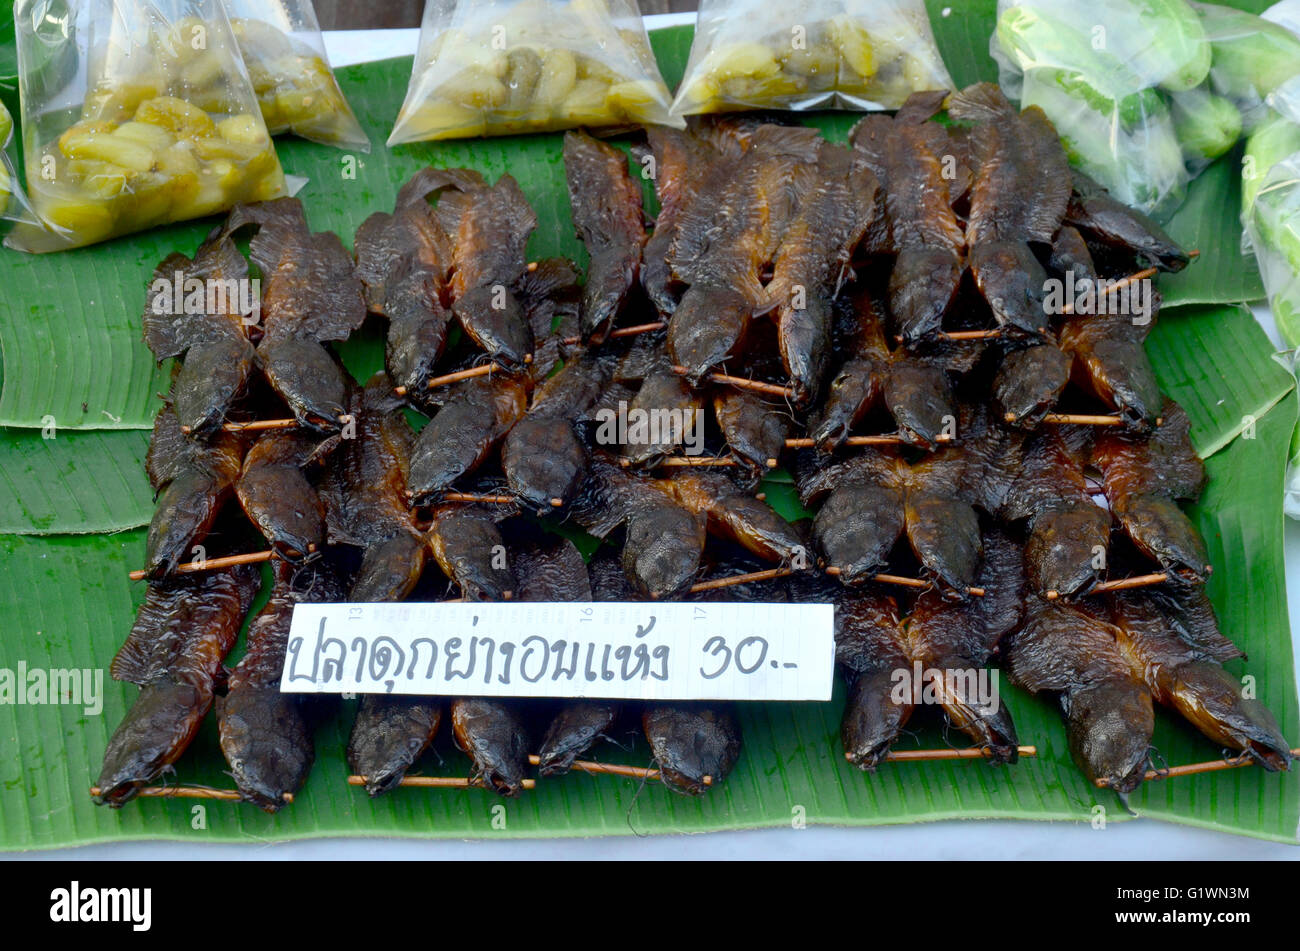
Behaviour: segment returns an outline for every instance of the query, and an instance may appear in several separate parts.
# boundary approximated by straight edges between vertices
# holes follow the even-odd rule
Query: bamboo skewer
[[[943,761],[988,758],[990,751],[982,747],[970,747],[970,748],[891,751],[883,757],[883,761],[893,762]],[[1017,746],[1018,755],[1022,757],[1035,757],[1037,753],[1036,745]],[[851,754],[846,752],[844,757],[851,762]]]
[[[1101,582],[1092,588],[1088,593],[1093,594],[1132,589],[1164,583],[1170,579],[1168,573],[1160,572]],[[1056,600],[1060,597],[1059,592],[1050,589],[1045,595],[1046,599],[1050,601]]]
[[[776,579],[794,574],[797,569],[789,568],[776,568],[742,574],[729,577],[700,582],[688,589],[688,593],[698,593],[720,589],[745,583]]]
[[[721,385],[725,385],[786,399],[793,399],[795,395],[793,388],[715,372],[711,372],[705,376],[710,382]],[[687,376],[690,371],[685,367],[676,365],[671,367],[671,371],[681,376]]]
[[[878,445],[900,445],[904,443],[902,437],[895,435],[868,435],[864,436],[849,436],[841,444],[846,447],[860,447]],[[792,437],[785,440],[785,448],[812,448],[817,445],[816,441],[809,437]],[[936,442],[945,443],[954,441],[954,437],[948,434],[940,434],[935,437]]]
[[[1148,781],[1234,769],[1255,763],[1255,759],[1248,754],[1241,754],[1240,756],[1172,767],[1164,770],[1148,770],[1144,775],[1144,781]],[[1093,784],[1098,788],[1109,788],[1111,784],[1106,778],[1096,778]],[[1293,756],[1300,757],[1300,748],[1289,750]]]
[[[1118,280],[1101,291],[1099,295],[1107,299],[1114,293],[1142,280],[1154,277],[1158,272],[1158,268],[1150,267],[1139,271]],[[1067,304],[1060,310],[1060,316],[1069,316],[1073,314],[1073,302]]]
[[[260,420],[242,422],[224,422],[220,428],[226,432],[248,432],[295,428],[300,425],[298,420],[294,418],[278,418],[274,419]],[[192,427],[183,425],[180,430],[186,435],[192,433]]]
[[[657,769],[604,763],[586,760],[576,760],[572,763],[571,768],[595,775],[614,775],[637,779],[652,781],[657,781],[662,779],[661,771]],[[530,754],[527,759],[532,766],[539,766],[541,761],[538,755]],[[704,786],[711,786],[713,781],[712,776],[707,775],[701,778]]]
[[[481,780],[470,777],[407,776],[402,779],[398,785],[404,787],[435,788],[490,788]],[[366,777],[358,775],[348,775],[347,784],[354,786],[364,786],[366,782]],[[536,779],[522,779],[521,784],[522,788],[532,790],[536,785]]]
[[[614,329],[605,335],[605,339],[617,339],[665,329],[667,324],[664,320]],[[561,338],[561,343],[567,346],[579,345],[583,342],[580,336]]]
[[[427,388],[432,389],[441,386],[498,372],[506,373],[513,372],[494,362],[432,378],[427,381]],[[395,395],[402,396],[407,395],[407,386],[396,386],[393,391]],[[524,357],[524,365],[531,364],[533,357],[531,353]]]
[[[877,582],[897,585],[921,589],[927,589],[933,587],[932,583],[924,580],[884,573],[877,573],[870,578]],[[987,590],[982,587],[970,587],[969,592],[972,596],[981,597],[985,596]],[[830,566],[824,569],[825,573],[833,577],[838,577],[841,573],[841,568]]]
[[[189,573],[264,562],[270,560],[275,554],[270,550],[244,554],[228,556],[187,563],[180,564],[174,569],[176,573]],[[148,570],[134,570],[129,573],[130,580],[143,580],[149,576]]]
[[[229,801],[241,801],[243,797],[240,791],[196,786],[147,786],[136,790],[135,795],[150,798],[180,798],[211,799]],[[294,793],[284,793],[282,798],[285,803],[291,804],[294,800]],[[94,797],[100,796],[101,788],[93,785],[90,789],[90,795]]]

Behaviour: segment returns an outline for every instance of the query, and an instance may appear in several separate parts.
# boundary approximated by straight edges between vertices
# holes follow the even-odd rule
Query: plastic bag
[[[954,88],[936,46],[926,10],[921,0],[817,0],[797,5],[774,4],[767,0],[702,0],[686,73],[673,104],[673,113],[680,116],[754,108],[809,109],[839,108],[863,110],[898,108],[913,91]]]
[[[387,144],[392,145],[414,141],[626,124],[682,124],[669,116],[670,95],[657,67],[635,0],[427,0],[420,40],[407,95]]]
[[[214,214],[241,202],[258,201],[285,195],[286,182],[220,0],[18,0],[15,9],[27,194],[43,226],[15,226],[5,243],[22,250],[47,251],[80,246],[159,225]]]
[[[1000,68],[1000,83],[1010,98],[1019,99],[1022,107],[1040,106],[1056,126],[1073,164],[1107,187],[1116,198],[1159,218],[1165,218],[1183,202],[1189,178],[1231,147],[1240,134],[1240,120],[1233,105],[1204,88],[1211,68],[1212,50],[1198,14],[1186,0],[1099,0],[1083,5],[1075,0],[999,0],[997,25],[989,47]]]
[[[1213,64],[1210,75],[1210,83],[1215,92],[1233,101],[1242,112],[1246,129],[1251,130],[1267,119],[1270,108],[1300,121],[1300,36],[1283,25],[1288,20],[1300,20],[1300,13],[1294,0],[1268,10],[1268,19],[1227,7],[1205,4],[1194,4],[1202,19],[1213,50]]]
[[[311,0],[225,0],[226,9],[268,130],[274,135],[287,131],[315,142],[369,152],[370,144],[339,87],[328,60]]]

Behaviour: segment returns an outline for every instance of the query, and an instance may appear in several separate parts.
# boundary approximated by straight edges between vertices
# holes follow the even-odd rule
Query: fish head
[[[1151,694],[1144,684],[1117,679],[1075,689],[1063,695],[1062,703],[1067,717],[1069,744],[1073,758],[1090,780],[1103,780],[1108,787],[1123,795],[1135,790],[1144,780],[1150,753],[1154,719]]]

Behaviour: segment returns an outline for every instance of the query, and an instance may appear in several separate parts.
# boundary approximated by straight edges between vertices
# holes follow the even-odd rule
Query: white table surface
[[[875,828],[809,827],[691,835],[578,839],[475,841],[400,840],[379,838],[327,839],[294,842],[203,845],[195,842],[117,843],[1,857],[37,860],[197,859],[340,860],[354,859],[513,860],[539,858],[571,860],[625,858],[649,860],[711,859],[1048,859],[1300,859],[1300,848],[1150,820],[1111,823],[1104,831],[1082,824],[984,820],[942,822]],[[327,32],[324,37],[332,65],[339,66],[415,53],[418,29]],[[1300,523],[1288,519],[1285,536],[1287,589],[1292,631],[1300,630]],[[1275,344],[1282,348],[1268,309],[1256,308],[1255,315]],[[692,14],[647,17],[653,28],[693,20]]]

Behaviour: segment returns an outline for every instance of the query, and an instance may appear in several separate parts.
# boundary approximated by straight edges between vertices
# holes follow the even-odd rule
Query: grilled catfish
[[[220,745],[242,797],[265,811],[274,812],[283,806],[286,795],[300,790],[314,761],[314,730],[318,698],[279,691],[294,605],[306,602],[321,603],[341,600],[346,590],[343,573],[336,563],[322,558],[303,568],[284,561],[276,561],[274,584],[268,602],[250,623],[245,654],[228,678],[226,694],[216,700]]]
[[[98,783],[98,802],[118,807],[136,796],[138,790],[154,781],[184,753],[213,703],[216,689],[224,675],[223,660],[235,642],[261,581],[256,566],[241,565],[225,570],[194,574],[152,583],[127,640],[111,665],[112,678],[137,684],[142,690],[109,741]]]
[[[172,407],[165,407],[156,417],[146,461],[146,470],[158,500],[148,531],[146,543],[146,563],[150,578],[158,578],[171,574],[181,562],[189,561],[195,554],[194,547],[202,544],[239,478],[244,445],[236,435],[219,431],[206,438],[193,438],[183,432],[181,423]]]
[[[580,322],[582,339],[599,344],[624,307],[629,292],[637,283],[646,236],[643,220],[641,189],[629,174],[627,160],[622,152],[581,132],[571,131],[564,135],[563,155],[574,224],[590,256],[587,279],[583,293]]]
[[[365,321],[366,304],[361,282],[354,275],[354,259],[335,234],[310,232],[299,200],[285,197],[268,202],[235,206],[223,229],[222,236],[230,236],[247,229],[256,229],[250,242],[250,256],[263,277],[262,313],[263,335],[257,349],[257,361],[271,386],[284,400],[301,425],[327,433],[337,432],[342,427],[347,388],[346,374],[339,362],[322,344],[345,339]]]
[[[158,361],[184,356],[172,388],[172,406],[180,425],[197,434],[206,434],[221,424],[236,399],[244,392],[253,369],[255,353],[248,336],[248,327],[259,315],[260,302],[245,301],[239,287],[248,279],[248,263],[229,238],[215,231],[201,244],[192,260],[179,252],[170,255],[157,266],[143,320],[145,341]],[[175,307],[179,293],[185,302],[191,301],[196,280],[201,288],[203,307],[196,313],[189,306]],[[245,313],[244,303],[255,304]]]

